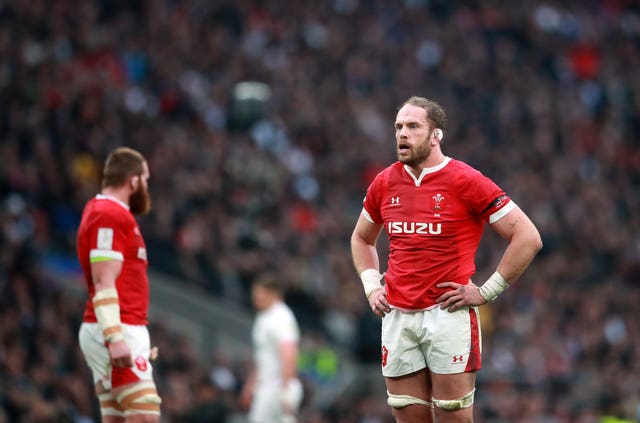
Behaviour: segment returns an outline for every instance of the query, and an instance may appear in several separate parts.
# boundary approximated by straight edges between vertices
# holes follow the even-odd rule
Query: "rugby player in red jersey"
[[[481,333],[477,306],[493,301],[523,273],[542,246],[538,230],[522,210],[491,180],[467,164],[444,155],[441,149],[446,112],[436,102],[420,97],[411,97],[399,109],[395,122],[397,161],[379,173],[368,188],[362,210],[351,237],[351,248],[354,265],[361,278],[372,311],[382,318],[382,371],[388,391],[388,403],[398,423],[433,422],[436,415],[439,423],[472,422],[476,370],[481,369]],[[474,260],[485,222],[508,242],[495,272],[483,284],[475,285],[471,279],[475,272]],[[376,242],[383,229],[389,238],[389,255],[383,285]]]
[[[89,296],[79,334],[80,347],[92,372],[103,423],[121,423],[159,422],[160,417],[160,400],[152,375],[150,339],[147,324],[149,301],[148,261],[145,243],[134,216],[147,213],[151,207],[148,189],[149,169],[146,161],[140,153],[127,147],[120,147],[111,152],[107,158],[104,166],[101,193],[89,200],[84,209],[77,236],[77,252],[87,285]]]

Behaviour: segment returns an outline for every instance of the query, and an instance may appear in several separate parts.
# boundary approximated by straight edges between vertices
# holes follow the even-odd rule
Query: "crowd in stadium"
[[[76,229],[84,202],[97,192],[103,158],[114,147],[128,144],[149,158],[153,212],[139,220],[154,268],[178,276],[195,290],[249,307],[248,286],[262,270],[275,268],[291,288],[287,297],[304,331],[320,335],[334,345],[350,350],[356,361],[376,363],[379,358],[379,323],[370,311],[349,255],[349,239],[368,181],[394,159],[393,122],[397,106],[413,94],[432,98],[444,106],[448,118],[443,147],[445,154],[467,162],[495,180],[530,216],[542,233],[544,248],[525,275],[494,304],[482,308],[484,348],[476,398],[476,422],[634,422],[640,412],[640,326],[638,322],[640,249],[640,6],[628,0],[489,2],[349,0],[286,2],[266,0],[98,1],[7,1],[0,1],[0,422],[97,422],[90,378],[76,343],[84,302],[68,298],[39,263],[51,252],[73,254]],[[164,417],[173,422],[221,421],[237,411],[237,394],[247,364],[219,357],[204,363],[182,336],[152,322],[151,331],[163,351],[156,365]],[[307,422],[378,423],[391,421],[384,397],[342,399],[324,410],[303,409]],[[486,278],[495,268],[504,242],[487,230],[478,255],[478,278]]]

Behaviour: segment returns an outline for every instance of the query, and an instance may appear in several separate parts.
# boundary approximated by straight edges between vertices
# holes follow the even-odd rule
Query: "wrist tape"
[[[371,293],[376,289],[382,287],[381,283],[382,275],[378,270],[372,268],[364,270],[360,273],[360,277],[363,284],[366,297],[368,298]]]
[[[493,302],[505,289],[509,287],[509,283],[504,279],[500,273],[496,271],[493,273],[483,285],[479,287],[479,292],[482,297],[488,302]]]
[[[117,290],[114,288],[106,288],[96,292],[92,300],[97,320],[99,325],[102,330],[105,341],[109,343],[121,341],[124,339],[120,317],[120,310]]]

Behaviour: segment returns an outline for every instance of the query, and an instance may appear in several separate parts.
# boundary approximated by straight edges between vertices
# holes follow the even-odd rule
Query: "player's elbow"
[[[365,240],[364,239],[355,229],[351,236],[351,247],[352,251],[353,251],[362,246],[366,244]]]
[[[543,245],[543,243],[540,235],[536,228],[534,227],[532,231],[528,234],[527,240],[527,244],[529,245],[533,252],[533,255],[535,255],[542,249]]]
[[[539,232],[535,226],[531,223],[520,226],[518,230],[514,234],[514,242],[518,244],[520,248],[527,251],[533,257],[542,249],[543,245],[541,237]]]
[[[543,243],[541,238],[540,235],[541,234],[538,234],[536,242],[536,253],[540,251],[543,247]]]

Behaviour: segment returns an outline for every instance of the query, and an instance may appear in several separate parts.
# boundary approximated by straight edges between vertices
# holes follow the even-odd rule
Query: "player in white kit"
[[[297,413],[303,397],[303,387],[297,375],[298,346],[300,334],[298,325],[293,313],[283,300],[281,287],[277,278],[269,274],[259,278],[252,284],[252,302],[257,312],[252,331],[254,354],[254,369],[243,389],[241,400],[247,406],[250,402],[249,423],[292,423],[297,421]]]

